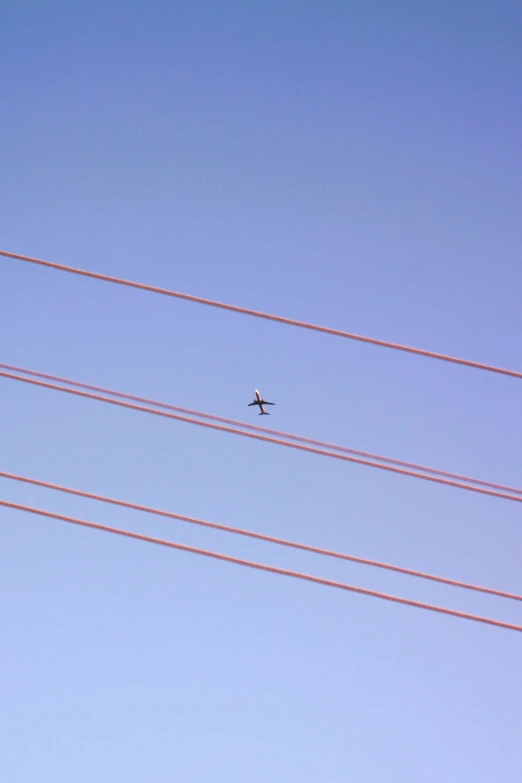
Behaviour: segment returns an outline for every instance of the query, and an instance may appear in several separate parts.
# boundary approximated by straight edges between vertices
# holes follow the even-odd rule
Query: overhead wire
[[[434,475],[426,474],[392,465],[374,462],[369,460],[278,438],[257,433],[242,430],[209,421],[204,421],[191,417],[168,411],[145,406],[112,398],[95,393],[58,385],[33,378],[24,377],[5,371],[0,371],[0,376],[16,381],[107,403],[109,404],[184,422],[206,428],[238,435],[315,454],[391,472],[462,489],[472,492],[522,503],[522,496],[471,485]]]
[[[500,490],[505,492],[522,495],[522,488],[518,488],[414,463],[334,444],[328,442],[256,425],[241,421],[182,407],[148,398],[127,393],[25,368],[0,363],[0,369],[53,381],[135,402],[143,403],[148,405],[234,426],[320,447],[330,450],[362,457],[441,476],[459,481]]]
[[[130,408],[257,439],[399,473],[511,500],[522,501],[513,495],[479,488],[481,486],[505,490],[522,495],[522,490],[373,454],[257,426],[107,389],[19,368],[11,368],[16,371],[50,379],[163,408],[172,411],[178,411],[209,420],[205,422],[111,399],[5,373],[1,376]],[[0,255],[79,275],[165,295],[252,316],[402,351],[515,377],[522,378],[522,372],[515,371],[395,343],[224,303],[200,297],[0,250]],[[164,540],[22,505],[0,500],[2,506],[181,550],[269,572],[288,576],[437,612],[522,632],[522,626],[507,623],[333,581]],[[154,514],[181,520],[317,553],[390,570],[434,581],[522,601],[521,596],[362,558],[190,517],[126,502],[11,474],[0,472],[0,476]],[[208,421],[221,422],[248,429],[278,435],[277,439],[212,424]],[[342,454],[352,454],[380,460],[391,464],[382,465]],[[392,465],[415,468],[431,475],[400,469]],[[298,444],[307,443],[327,448],[329,452]],[[462,481],[471,482],[479,486],[466,486]],[[457,479],[461,481],[449,481],[436,476]],[[280,440],[280,436],[295,442],[291,443]]]
[[[0,499],[0,506],[41,516],[62,521],[84,527],[123,536],[143,542],[151,543],[190,553],[199,555],[266,572],[295,578],[322,585],[377,598],[446,615],[490,625],[513,631],[522,632],[522,626],[515,624],[422,602],[360,587],[304,573],[277,567],[224,554],[134,532],[84,520],[74,517]]]
[[[238,535],[299,550],[378,568],[443,584],[450,586],[457,587],[518,601],[522,601],[522,595],[496,589],[468,583],[374,560],[297,542],[245,529],[201,519],[190,516],[106,496],[74,488],[67,487],[50,482],[19,475],[0,470],[0,477],[10,480],[100,502],[183,522]]]
[[[323,326],[304,321],[226,303],[215,300],[138,282],[105,274],[7,251],[0,249],[0,255],[13,259],[20,260],[52,269],[66,272],[101,281],[112,283],[205,305],[237,313],[340,337],[374,345],[469,367],[516,378],[522,380],[522,372],[457,357],[393,342],[361,335],[343,330]]]

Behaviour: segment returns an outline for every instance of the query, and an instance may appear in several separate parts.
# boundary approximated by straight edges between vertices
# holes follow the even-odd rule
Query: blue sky
[[[522,10],[517,2],[312,3],[3,2],[0,12],[0,223],[2,248],[514,369],[522,368],[521,151]],[[517,781],[522,776],[520,639],[517,634],[304,584],[4,510],[0,512],[2,665],[0,779],[15,783],[45,779],[61,781],[288,781]],[[269,420],[272,427],[520,486],[520,384],[512,380],[39,269],[0,259],[1,361],[259,423],[248,403],[255,387],[278,404]],[[520,593],[521,512],[517,505],[3,381],[1,385],[1,469]],[[296,553],[1,481],[1,497],[521,624],[518,606]]]

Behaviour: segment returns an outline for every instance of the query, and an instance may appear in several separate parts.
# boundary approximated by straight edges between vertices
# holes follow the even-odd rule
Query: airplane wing
[[[268,402],[264,400],[262,402],[263,405],[274,405],[276,404],[272,402]]]
[[[248,404],[248,407],[255,405],[258,405],[259,404],[258,401],[255,401]]]

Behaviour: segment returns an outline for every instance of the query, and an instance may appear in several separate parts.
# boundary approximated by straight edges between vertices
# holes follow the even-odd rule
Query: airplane
[[[264,409],[264,405],[275,405],[275,403],[269,402],[263,400],[258,390],[256,388],[255,393],[256,397],[252,403],[248,404],[248,407],[256,405],[260,408],[260,415],[269,415]]]

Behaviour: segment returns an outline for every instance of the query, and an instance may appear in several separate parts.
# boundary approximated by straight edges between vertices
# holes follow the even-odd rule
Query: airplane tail
[[[258,415],[271,415],[267,412],[263,411]]]

